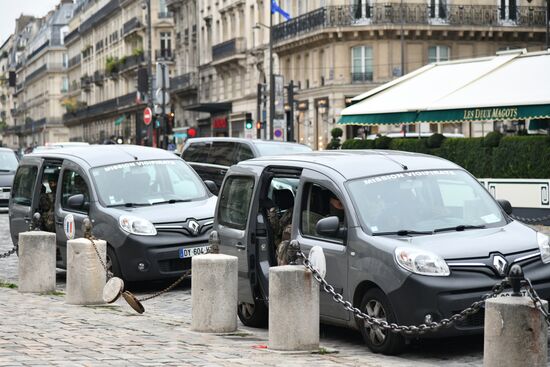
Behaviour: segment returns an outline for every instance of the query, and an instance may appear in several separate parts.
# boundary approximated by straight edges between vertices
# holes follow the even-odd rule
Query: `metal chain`
[[[0,254],[0,258],[7,258],[13,254],[17,253],[18,249],[18,245],[15,244],[12,249],[2,254]]]
[[[538,223],[550,220],[550,215],[545,216],[541,217],[537,217],[531,218],[523,217],[512,214],[510,216],[515,219],[523,222],[530,223]]]
[[[550,326],[550,314],[545,308],[543,304],[542,300],[534,288],[531,282],[528,278],[525,278],[523,284],[527,289],[527,295],[531,298],[534,303],[535,307],[539,309],[539,310],[543,315],[548,326]]]
[[[107,266],[100,255],[99,251],[95,243],[95,238],[93,235],[89,235],[85,234],[85,238],[89,240],[92,244],[95,251],[100,262],[102,266],[105,270],[107,279],[108,279],[112,278],[113,274],[114,273],[110,272]]]
[[[303,265],[312,272],[314,277],[323,287],[324,291],[332,295],[334,301],[342,305],[348,311],[352,312],[358,319],[362,319],[370,326],[375,326],[387,331],[409,335],[417,335],[422,334],[428,331],[436,331],[443,327],[449,327],[458,321],[463,320],[470,315],[474,314],[479,311],[486,299],[494,297],[501,293],[509,284],[507,279],[503,279],[501,282],[494,285],[490,293],[483,295],[480,300],[473,303],[467,308],[460,312],[438,322],[425,323],[418,325],[399,325],[375,318],[363,312],[359,309],[355,307],[348,301],[344,300],[342,294],[336,293],[333,286],[327,283],[323,277],[319,273],[311,264],[308,258],[300,251],[296,254],[303,259]]]
[[[191,275],[191,270],[187,270],[189,271],[184,272],[184,274],[172,284],[166,288],[162,290],[157,292],[152,295],[140,298],[137,300],[141,302],[149,300],[159,296],[171,290],[183,281],[183,280]]]

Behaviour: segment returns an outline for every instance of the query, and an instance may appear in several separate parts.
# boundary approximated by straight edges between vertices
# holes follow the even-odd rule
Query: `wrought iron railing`
[[[173,18],[173,13],[169,11],[168,11],[157,12],[159,13],[157,15],[159,19],[166,19]]]
[[[172,61],[174,58],[174,50],[168,49],[158,49],[156,50],[155,51],[155,59],[158,60],[167,60]]]
[[[217,60],[232,56],[241,52],[243,52],[244,38],[234,38],[225,42],[217,44],[212,47],[212,54],[213,60]]]
[[[63,115],[63,122],[66,123],[76,121],[80,119],[98,116],[101,115],[111,113],[119,109],[131,106],[136,104],[136,92],[131,92],[131,93],[104,101],[82,108],[72,112],[68,112]]]
[[[358,83],[369,82],[373,80],[373,72],[371,71],[369,72],[352,72],[351,75],[351,79],[352,83]]]
[[[493,27],[504,26],[545,27],[545,7],[539,6],[516,6],[502,7],[494,5],[452,5],[432,7],[425,3],[408,3],[404,4],[388,2],[380,4],[374,4],[367,7],[351,5],[331,6],[320,8],[274,26],[273,31],[273,38],[275,43],[304,34],[326,28],[362,26],[367,25],[384,25],[391,24],[398,25],[402,23],[408,25],[430,25],[469,26],[480,26]]]
[[[28,75],[25,80],[26,84],[27,83],[40,75],[46,72],[48,67],[46,64],[44,64],[36,70]]]
[[[139,19],[137,17],[133,17],[133,18],[126,22],[123,26],[123,34],[124,36],[128,34],[132,31],[136,29],[141,27],[141,23]]]
[[[141,55],[135,55],[127,56],[124,58],[124,62],[120,64],[119,69],[120,67],[120,72],[137,66],[144,62],[144,58],[143,54],[139,54]]]
[[[80,64],[81,60],[81,54],[79,54],[69,59],[68,64],[68,68],[71,68],[79,64]]]
[[[183,90],[186,89],[196,87],[197,85],[196,73],[192,72],[180,75],[170,79],[170,90],[173,91]]]

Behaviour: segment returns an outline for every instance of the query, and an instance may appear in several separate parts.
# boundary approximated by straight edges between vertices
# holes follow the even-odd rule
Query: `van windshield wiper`
[[[189,202],[192,200],[190,199],[171,199],[169,200],[154,202],[150,205],[168,204],[171,204],[183,202]]]
[[[123,203],[119,204],[108,205],[107,208],[116,207],[134,207],[145,206],[149,206],[152,204],[146,203]]]
[[[397,230],[399,231],[380,232],[376,232],[371,235],[375,236],[386,235],[391,235],[406,236],[416,234],[420,235],[423,234],[433,234],[433,232],[431,231],[425,231],[405,230]]]
[[[467,229],[476,229],[485,228],[486,226],[482,224],[480,225],[461,225],[450,227],[434,229],[434,233],[446,231],[463,231]]]

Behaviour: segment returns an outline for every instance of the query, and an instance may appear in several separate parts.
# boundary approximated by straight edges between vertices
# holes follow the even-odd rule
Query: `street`
[[[442,366],[482,366],[483,340],[482,336],[447,339],[438,339],[413,342],[402,355],[391,357],[371,353],[364,345],[360,333],[336,327],[321,326],[321,348],[318,354],[273,352],[265,349],[268,338],[268,330],[244,327],[241,323],[237,332],[225,335],[203,334],[191,331],[191,296],[190,281],[185,281],[182,286],[162,296],[144,303],[145,313],[138,316],[122,299],[113,305],[91,306],[74,306],[64,304],[65,272],[58,271],[56,293],[44,295],[21,294],[9,286],[17,283],[17,256],[1,260],[0,317],[2,321],[2,333],[0,337],[0,366],[60,365],[75,366],[116,365],[241,366],[272,366],[281,365],[304,366],[313,364],[317,366]],[[12,248],[9,232],[8,214],[0,213],[0,253]],[[139,284],[131,286],[137,295],[148,294],[163,288],[167,284]]]

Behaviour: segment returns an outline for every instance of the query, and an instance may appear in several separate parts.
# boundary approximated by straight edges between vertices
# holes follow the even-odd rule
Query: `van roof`
[[[231,137],[204,137],[200,138],[191,138],[187,140],[188,143],[216,141],[227,142],[249,143],[254,144],[260,143],[273,144],[283,144],[300,145],[304,145],[299,143],[291,142],[277,141],[269,140],[255,139],[251,139]]]
[[[439,157],[416,153],[400,151],[382,150],[367,150],[339,150],[305,153],[290,155],[260,157],[238,163],[239,165],[258,164],[266,165],[270,164],[277,165],[281,165],[288,164],[305,168],[309,165],[320,166],[327,170],[332,170],[338,172],[345,180],[350,179],[405,171],[404,165],[407,171],[449,169],[454,169],[461,168],[457,165]]]
[[[145,160],[170,159],[181,159],[172,153],[161,149],[134,145],[116,145],[87,145],[52,149],[26,155],[25,157],[42,157],[56,159],[63,159],[72,158],[86,164],[90,167],[95,167],[121,163],[134,161]]]

